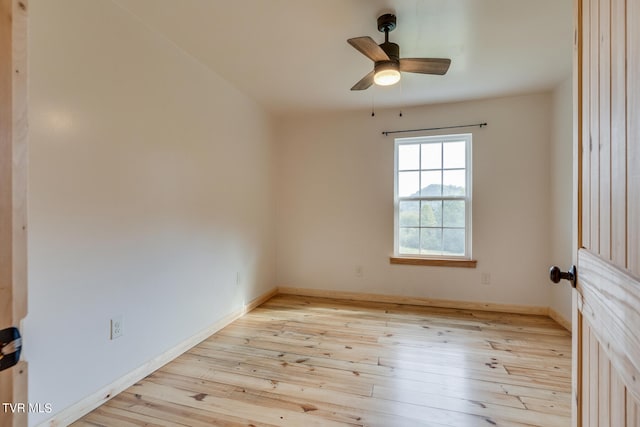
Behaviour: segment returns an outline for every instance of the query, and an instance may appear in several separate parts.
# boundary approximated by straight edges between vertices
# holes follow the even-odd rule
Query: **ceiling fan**
[[[385,14],[378,17],[377,22],[378,30],[385,33],[385,42],[379,45],[369,36],[359,37],[348,39],[347,42],[374,62],[374,69],[354,85],[350,90],[365,90],[373,84],[384,86],[392,85],[398,82],[401,76],[400,72],[406,72],[426,74],[444,75],[450,66],[451,60],[447,58],[399,58],[399,44],[389,42],[389,32],[396,28],[396,16],[392,14]]]

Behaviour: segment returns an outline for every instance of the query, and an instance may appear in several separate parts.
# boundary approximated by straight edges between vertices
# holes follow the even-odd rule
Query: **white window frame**
[[[407,138],[396,138],[394,146],[394,257],[405,258],[418,258],[440,260],[444,259],[463,260],[472,260],[472,134],[468,134],[444,135],[413,137]],[[400,145],[422,144],[429,143],[461,142],[459,141],[465,141],[465,172],[466,196],[416,197],[398,197],[398,179],[399,175],[398,154]],[[399,201],[408,201],[432,200],[465,200],[465,252],[463,256],[423,254],[408,254],[399,252],[399,233],[400,229],[399,220]],[[418,171],[421,170],[421,157],[419,153],[419,167]],[[446,170],[443,163],[440,170]]]

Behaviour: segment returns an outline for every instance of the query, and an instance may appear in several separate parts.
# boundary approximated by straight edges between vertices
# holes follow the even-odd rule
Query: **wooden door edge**
[[[582,205],[583,201],[582,184],[583,167],[582,162],[582,131],[583,127],[582,118],[582,109],[583,105],[582,90],[583,34],[583,13],[581,0],[574,0],[574,39],[572,80],[573,90],[573,163],[574,167],[573,174],[573,189],[574,199],[573,216],[574,264],[577,264],[578,251],[582,246]],[[574,289],[572,293],[572,415],[572,427],[582,426],[582,381],[581,377],[582,359],[582,319],[580,303],[580,294]]]

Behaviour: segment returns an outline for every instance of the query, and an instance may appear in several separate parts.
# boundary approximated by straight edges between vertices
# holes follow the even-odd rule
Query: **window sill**
[[[457,259],[433,259],[425,258],[403,257],[390,257],[390,264],[411,265],[434,266],[469,268],[476,268],[477,260]]]

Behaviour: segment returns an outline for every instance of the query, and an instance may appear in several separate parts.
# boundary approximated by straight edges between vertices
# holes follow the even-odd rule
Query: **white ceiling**
[[[572,44],[572,0],[113,0],[149,26],[162,34],[276,115],[307,111],[365,108],[397,107],[500,96],[551,89],[571,74]],[[450,57],[453,63],[445,77],[403,73],[401,84],[385,88],[375,86],[365,91],[351,92],[350,87],[372,69],[373,63],[346,43],[347,38],[369,35],[380,44],[385,36],[377,31],[376,18],[385,11],[397,14],[398,27],[390,35],[390,40],[400,45],[401,57]]]

